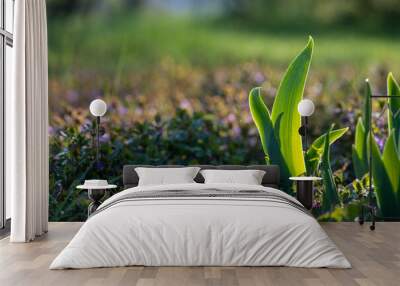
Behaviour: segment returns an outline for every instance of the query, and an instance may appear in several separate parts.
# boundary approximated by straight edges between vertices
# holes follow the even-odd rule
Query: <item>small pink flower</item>
[[[180,108],[183,109],[191,109],[192,107],[192,106],[189,100],[185,99],[181,101],[180,104]]]
[[[226,117],[226,121],[230,123],[232,123],[236,121],[236,115],[232,113],[231,113]]]

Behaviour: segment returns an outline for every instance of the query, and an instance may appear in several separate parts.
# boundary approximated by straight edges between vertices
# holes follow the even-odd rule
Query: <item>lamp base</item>
[[[367,212],[367,216],[370,216],[371,220],[370,230],[375,230],[376,211],[376,207],[372,205],[368,204],[366,205],[361,205],[361,207],[359,217],[359,224],[362,225],[364,224],[366,215],[365,212]]]

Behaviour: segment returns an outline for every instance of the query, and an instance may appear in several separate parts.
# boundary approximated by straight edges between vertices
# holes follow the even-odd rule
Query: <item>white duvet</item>
[[[50,269],[106,267],[135,265],[158,266],[278,266],[351,268],[350,264],[314,218],[289,204],[254,198],[199,198],[195,197],[175,198],[157,198],[127,201],[111,204],[120,198],[134,192],[177,190],[196,190],[200,191],[211,188],[222,190],[260,190],[279,195],[298,203],[295,199],[278,190],[261,186],[230,184],[181,184],[177,185],[145,186],[132,188],[119,193],[105,201],[99,209],[103,210],[89,218],[72,240],[51,264]]]

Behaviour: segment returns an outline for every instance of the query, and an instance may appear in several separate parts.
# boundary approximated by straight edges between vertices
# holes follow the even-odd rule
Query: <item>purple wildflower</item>
[[[374,136],[376,142],[381,152],[382,151],[383,151],[385,143],[385,140],[384,139],[377,136]]]
[[[263,83],[265,80],[265,79],[264,75],[260,72],[257,72],[255,73],[253,78],[256,83],[259,84]]]
[[[241,134],[241,128],[238,126],[236,126],[233,128],[233,132],[234,136],[240,136]]]
[[[117,109],[119,114],[119,115],[123,116],[127,114],[128,113],[128,109],[125,107],[120,105],[120,107],[119,105]]]
[[[103,134],[102,137],[101,135],[99,139],[101,143],[106,143],[110,141],[110,135],[107,133]]]
[[[252,137],[248,139],[249,141],[249,145],[253,147],[256,146],[258,141],[256,137]]]
[[[78,102],[79,98],[79,93],[77,91],[73,90],[69,90],[69,92],[68,90],[66,96],[67,100],[71,103],[75,103]]]
[[[100,98],[102,97],[102,93],[98,90],[94,90],[90,92],[90,98],[93,99]]]
[[[52,136],[56,134],[56,129],[54,127],[50,126],[48,126],[48,133],[51,137]]]
[[[313,207],[315,209],[317,209],[321,207],[321,206],[320,202],[314,201],[313,202],[312,208]]]
[[[80,133],[85,133],[91,130],[92,129],[92,125],[91,121],[90,121],[87,119],[85,119],[84,123],[81,125],[79,129]]]

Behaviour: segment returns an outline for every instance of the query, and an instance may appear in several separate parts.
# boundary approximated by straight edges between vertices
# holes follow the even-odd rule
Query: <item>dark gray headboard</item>
[[[239,170],[254,169],[267,171],[262,180],[262,185],[270,187],[279,188],[280,175],[280,171],[279,166],[275,165],[251,165],[247,166],[239,165],[221,165],[217,166],[211,165],[189,165],[199,167],[202,169],[218,169],[235,170]],[[124,189],[134,187],[138,185],[139,178],[135,170],[136,167],[154,167],[158,168],[185,167],[182,165],[161,165],[157,166],[147,165],[125,165],[123,168],[123,179]],[[199,183],[203,183],[204,179],[200,173],[196,176],[195,181]]]

